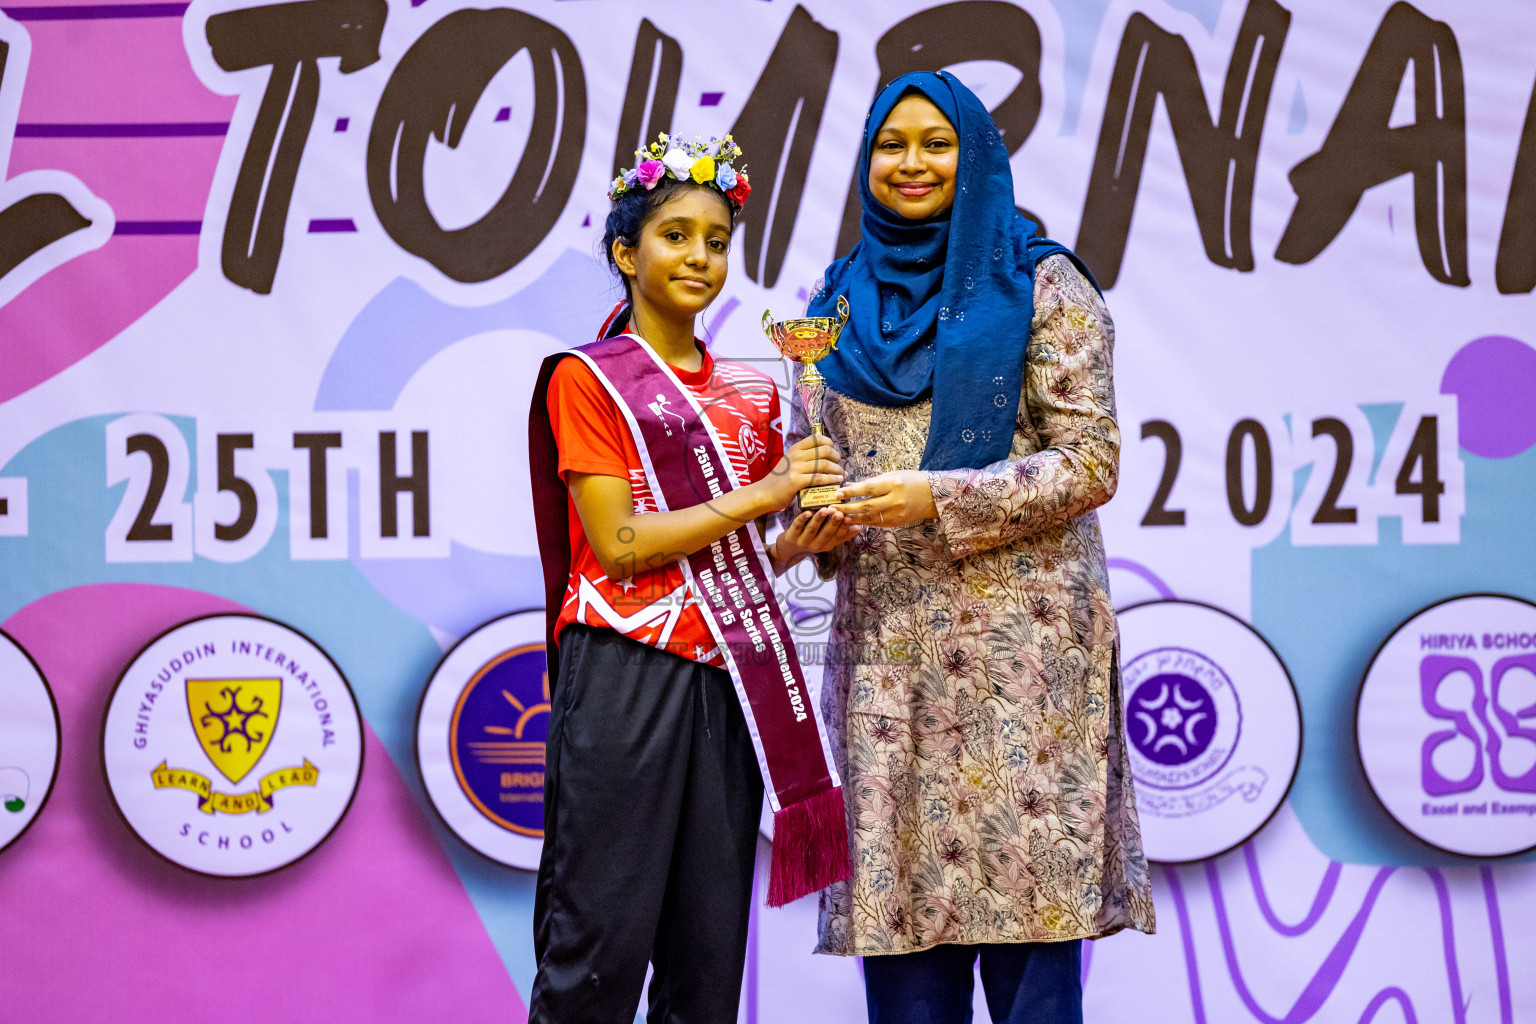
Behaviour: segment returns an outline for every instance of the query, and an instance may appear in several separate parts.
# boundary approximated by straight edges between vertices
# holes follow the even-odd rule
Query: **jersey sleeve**
[[[546,400],[558,451],[558,473],[564,481],[569,471],[629,479],[629,473],[623,444],[628,428],[612,398],[589,367],[579,358],[572,357],[560,361],[551,377]]]

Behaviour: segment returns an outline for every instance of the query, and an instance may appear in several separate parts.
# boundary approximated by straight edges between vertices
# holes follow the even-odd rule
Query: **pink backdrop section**
[[[12,176],[33,170],[63,169],[72,174],[111,206],[118,222],[173,221],[202,222],[209,188],[224,142],[224,135],[175,138],[18,138],[13,149],[10,172]],[[119,234],[104,248],[126,253],[121,244],[132,239]],[[184,237],[195,258],[197,236],[195,232]],[[181,271],[182,278],[195,266],[195,259]]]
[[[192,590],[137,584],[103,584],[62,590],[25,607],[4,625],[39,661],[59,703],[63,734],[60,774],[46,811],[0,862],[0,948],[7,951],[0,977],[0,1006],[5,1020],[153,1021],[157,1024],[267,1024],[330,1019],[338,1011],[350,1020],[507,1024],[526,1019],[526,1011],[471,902],[391,760],[366,725],[365,770],[354,805],[331,838],[300,862],[272,876],[243,880],[200,877],[162,861],[129,832],[115,811],[102,775],[98,745],[102,713],[118,672],[144,643],[166,628],[196,615],[245,609],[221,598]]]
[[[0,403],[35,386],[87,356],[149,311],[197,267],[198,231],[224,138],[222,132],[179,137],[173,133],[193,124],[206,133],[230,121],[236,99],[213,93],[197,79],[186,52],[180,16],[112,18],[90,10],[68,20],[26,20],[33,47],[7,176],[36,169],[70,172],[113,208],[119,228],[105,246],[55,268],[0,310]],[[134,125],[134,137],[113,137],[92,127]],[[83,137],[37,137],[28,131],[57,131],[63,125]],[[141,232],[166,230],[169,222],[181,222],[171,234]]]
[[[71,8],[82,6],[78,0],[28,0],[27,4],[13,3],[6,6],[22,7]],[[89,5],[83,5],[93,8],[110,8],[114,7],[131,8],[142,6],[144,0],[95,0]],[[171,4],[178,0],[169,0]]]
[[[211,92],[195,75],[185,47],[180,16],[149,18],[113,18],[25,21],[34,49],[20,111],[20,123],[122,123],[227,122],[234,111],[235,98]],[[25,7],[62,6],[26,0]]]
[[[197,263],[197,236],[115,236],[103,247],[75,258],[54,269],[0,309],[0,402],[6,401],[51,378],[87,356],[138,319],[191,274]]]

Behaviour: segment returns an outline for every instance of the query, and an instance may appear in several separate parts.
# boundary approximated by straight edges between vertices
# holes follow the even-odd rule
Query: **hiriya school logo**
[[[1262,827],[1283,801],[1299,764],[1301,733],[1299,701],[1284,664],[1261,636],[1240,620],[1211,606],[1185,601],[1160,601],[1131,607],[1120,613],[1124,718],[1146,853],[1151,860],[1178,863],[1215,856],[1245,841]]]
[[[428,796],[448,828],[474,849],[503,864],[536,871],[543,840],[545,753],[551,707],[544,639],[545,615],[540,610],[513,613],[480,626],[449,651],[432,675],[419,707],[416,736],[417,761]]]
[[[37,817],[47,800],[57,774],[60,744],[60,721],[54,699],[40,669],[21,646],[7,634],[0,632],[0,852],[15,842]]]
[[[159,855],[198,873],[231,877],[263,874],[293,863],[324,841],[347,812],[360,778],[363,750],[361,722],[353,693],[335,663],[306,636],[280,623],[253,615],[226,614],[191,620],[172,629],[148,644],[123,671],[109,702],[102,731],[102,756],[112,797],[129,827]]]
[[[1410,833],[1441,850],[1472,856],[1504,856],[1536,848],[1536,604],[1503,595],[1471,595],[1450,599],[1425,608],[1400,625],[1380,647],[1363,678],[1356,709],[1356,735],[1361,763],[1369,785],[1387,812]]]

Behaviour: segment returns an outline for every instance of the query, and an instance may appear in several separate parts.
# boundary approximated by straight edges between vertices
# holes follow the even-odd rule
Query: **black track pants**
[[[727,672],[639,644],[607,629],[575,625],[564,628],[547,747],[544,838],[534,918],[538,972],[531,997],[530,1024],[632,1024],[649,962],[654,966],[647,1019],[653,1024],[735,1024],[744,961],[762,784],[745,720]]]

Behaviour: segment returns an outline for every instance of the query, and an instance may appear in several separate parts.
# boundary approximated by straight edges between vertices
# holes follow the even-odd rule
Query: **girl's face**
[[[728,202],[723,196],[703,187],[683,189],[659,206],[642,227],[637,244],[631,248],[616,239],[613,252],[616,265],[628,279],[634,306],[673,318],[692,318],[706,308],[725,283],[731,228]]]
[[[876,134],[871,151],[868,184],[871,192],[878,201],[904,218],[915,220],[930,218],[948,211],[954,203],[954,186],[958,164],[958,139],[953,125],[933,103],[921,95],[913,94],[898,101]]]

